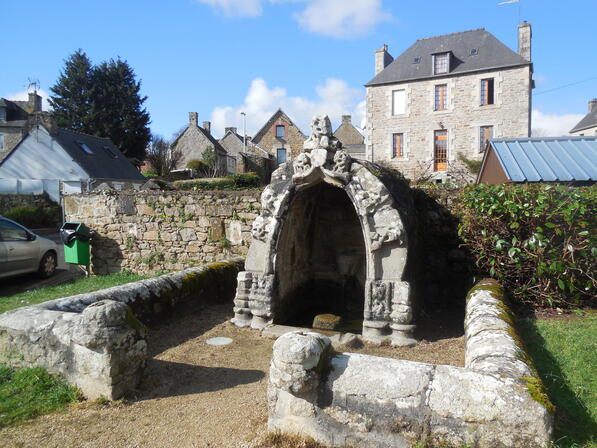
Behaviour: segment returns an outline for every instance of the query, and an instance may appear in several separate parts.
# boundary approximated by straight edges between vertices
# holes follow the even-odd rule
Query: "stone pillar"
[[[231,322],[240,327],[245,327],[251,325],[252,314],[249,307],[249,301],[252,284],[252,274],[249,272],[243,271],[238,273],[237,282],[237,289],[234,301],[234,310],[235,315],[234,317]]]
[[[532,33],[531,24],[526,21],[518,25],[518,54],[527,60],[531,62],[531,47]]]
[[[251,327],[254,328],[261,329],[272,322],[273,315],[271,310],[271,306],[275,299],[273,295],[273,285],[274,275],[258,274],[252,274],[252,285],[249,297],[249,307],[252,314]]]

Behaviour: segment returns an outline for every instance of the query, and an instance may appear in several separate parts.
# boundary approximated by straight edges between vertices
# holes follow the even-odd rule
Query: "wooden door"
[[[448,135],[447,130],[438,130],[434,132],[434,171],[447,171],[447,151]]]

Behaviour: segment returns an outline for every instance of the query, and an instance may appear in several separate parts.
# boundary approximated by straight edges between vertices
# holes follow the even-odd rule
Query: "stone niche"
[[[272,175],[272,180],[261,195],[262,212],[252,225],[252,240],[244,271],[239,273],[233,321],[236,325],[262,328],[270,324],[310,326],[315,315],[325,313],[339,314],[347,325],[361,327],[364,340],[379,343],[388,340],[395,345],[411,345],[416,343],[412,336],[414,330],[411,287],[413,242],[412,231],[414,215],[410,191],[404,182],[376,165],[360,160],[353,160],[332,134],[328,116],[316,116],[312,122],[312,136],[305,142],[303,151],[292,161],[281,165]]]

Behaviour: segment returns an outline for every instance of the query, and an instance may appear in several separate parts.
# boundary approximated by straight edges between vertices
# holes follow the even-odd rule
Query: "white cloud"
[[[201,3],[208,4],[220,12],[227,16],[236,17],[256,17],[262,15],[262,6],[263,0],[195,0]]]
[[[257,17],[263,15],[263,3],[306,3],[305,9],[293,15],[302,28],[312,33],[339,38],[351,38],[368,33],[378,24],[392,19],[391,14],[382,9],[381,0],[195,0],[201,3],[209,5],[224,15],[231,17]]]
[[[339,123],[343,114],[353,114],[353,124],[360,125],[365,117],[363,96],[365,92],[361,89],[350,87],[345,81],[329,77],[323,84],[316,86],[316,99],[288,95],[287,90],[281,87],[270,88],[264,79],[256,78],[252,82],[243,104],[236,106],[225,106],[217,107],[211,112],[212,128],[215,135],[222,136],[226,126],[236,126],[242,133],[243,121],[240,112],[246,112],[247,128],[247,134],[252,135],[260,129],[277,109],[281,108],[306,135],[310,134],[310,121],[313,115],[327,113],[336,127]]]
[[[20,101],[28,101],[28,90],[23,91],[9,94],[3,97],[9,100]],[[46,111],[50,110],[50,106],[48,102],[49,95],[46,91],[42,89],[38,89],[37,92],[42,98],[42,110]]]
[[[318,34],[339,38],[350,38],[368,33],[380,23],[392,19],[392,15],[382,9],[381,0],[311,0],[305,9],[295,15],[300,25],[308,31]]]
[[[549,136],[561,136],[568,135],[570,130],[585,116],[582,114],[546,114],[537,109],[533,109],[531,121],[532,125],[532,137]]]

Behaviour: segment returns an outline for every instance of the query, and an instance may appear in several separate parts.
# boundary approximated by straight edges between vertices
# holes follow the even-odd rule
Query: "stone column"
[[[232,321],[236,326],[243,327],[249,326],[251,324],[252,314],[249,307],[249,299],[253,280],[251,272],[243,271],[237,275],[237,286],[236,295],[234,301],[234,311],[235,315]]]

